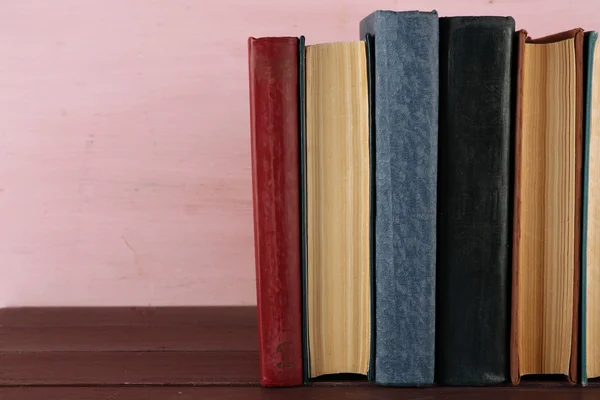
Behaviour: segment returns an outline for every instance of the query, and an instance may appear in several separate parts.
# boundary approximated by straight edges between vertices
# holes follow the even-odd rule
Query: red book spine
[[[290,386],[301,385],[303,381],[301,303],[300,222],[300,207],[298,85],[298,38],[292,37],[249,39],[249,66],[254,224],[255,258],[256,267],[260,376],[261,386]]]

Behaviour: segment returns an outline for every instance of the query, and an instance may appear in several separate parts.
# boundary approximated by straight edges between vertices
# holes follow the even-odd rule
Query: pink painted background
[[[513,15],[519,28],[527,28],[533,37],[581,26],[587,29],[600,28],[600,2],[596,0],[409,0],[405,1],[255,0],[139,0],[117,1],[87,0],[5,0],[0,8],[0,271],[0,306],[61,305],[196,305],[255,304],[247,78],[247,36],[305,35],[308,43],[358,39],[358,21],[375,9],[437,9],[441,15]]]

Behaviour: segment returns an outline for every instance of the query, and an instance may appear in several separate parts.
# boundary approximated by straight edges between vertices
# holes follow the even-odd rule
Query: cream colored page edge
[[[341,307],[352,302],[352,300],[360,302],[362,297],[363,306],[362,304],[363,313],[358,316],[362,318],[365,313],[368,319],[358,324],[363,326],[364,331],[360,335],[364,337],[359,342],[364,344],[357,349],[359,354],[356,354],[344,348],[346,363],[351,365],[353,357],[358,357],[360,364],[357,369],[347,370],[340,370],[339,359],[333,360],[330,358],[324,362],[327,366],[319,368],[315,363],[315,359],[311,356],[318,352],[322,356],[328,353],[334,352],[341,354],[341,350],[336,351],[337,347],[334,342],[323,348],[323,340],[315,337],[314,326],[310,322],[312,318],[309,314],[309,354],[310,374],[311,377],[317,376],[329,373],[350,372],[367,374],[368,370],[370,351],[370,279],[368,273],[359,285],[358,291],[363,294],[359,296],[345,294],[347,295],[343,297],[351,297],[338,304],[337,308]],[[362,88],[363,93],[356,94],[362,98],[362,104],[368,104],[368,98],[366,68],[366,58],[360,56],[365,54],[365,47],[364,42],[357,42],[345,44],[331,44],[311,46],[307,46],[307,110],[311,110],[311,103],[315,98],[312,91],[313,80],[309,77],[315,65],[313,62],[313,52],[317,50],[323,51],[334,46],[353,46],[357,47],[353,49],[346,48],[347,53],[346,57],[356,56],[355,52],[359,52],[359,58],[362,62],[360,66],[359,70],[364,72],[362,77],[363,81],[358,84],[357,88]],[[368,122],[368,107],[362,111],[366,114],[357,121],[353,120],[348,126],[356,126],[357,122],[364,125],[362,131],[364,137],[358,138],[364,142],[360,146],[352,145],[351,141],[346,141],[345,145],[349,152],[356,152],[358,147],[359,156],[353,155],[350,157],[361,159],[363,165],[359,168],[365,176],[353,178],[365,182],[365,187],[360,193],[363,212],[363,216],[367,218],[366,225],[368,228],[369,208],[369,175]],[[369,270],[369,231],[367,228],[366,232],[362,232],[361,235],[367,235],[360,240],[365,246],[348,246],[354,248],[355,251],[360,248],[358,258],[363,258],[363,262],[367,271]],[[322,137],[316,139],[312,133],[313,122],[307,118],[307,151],[314,146],[325,146],[325,143],[331,141],[331,137],[325,136],[325,142]],[[311,247],[311,241],[309,238],[309,247],[308,258],[309,266],[307,269],[310,273],[316,257],[320,258],[324,255],[318,247],[324,243],[313,243]],[[307,289],[309,305],[308,310],[313,309],[319,305],[312,294],[313,286],[313,279],[308,279]],[[314,167],[317,171],[322,165],[322,160],[312,159],[311,155],[307,154],[307,178],[313,176],[313,172],[309,170],[313,168],[313,163],[317,163]],[[312,215],[313,208],[309,207],[307,224],[309,233],[311,229],[310,224],[316,218],[322,221],[325,217]],[[319,319],[321,320],[320,326],[325,326],[331,318],[335,318],[335,314],[328,317],[322,312]],[[357,75],[357,71],[346,71],[348,76]],[[324,172],[320,172],[321,178],[317,175],[315,179],[324,180],[323,176]],[[339,322],[347,325],[353,321],[348,320]],[[347,222],[351,225],[360,225],[360,222],[354,222]],[[324,156],[320,153],[312,153],[317,157]],[[351,326],[346,326],[348,332],[352,331]],[[351,274],[347,274],[346,278],[351,279]],[[321,191],[326,191],[326,188],[320,188]],[[322,186],[324,182],[320,182],[318,185]],[[331,150],[331,144],[327,147]],[[353,286],[352,281],[348,285]],[[348,221],[353,219],[344,218]],[[331,79],[332,83],[336,79]],[[357,135],[353,135],[355,140]],[[327,265],[332,265],[329,261]],[[326,262],[322,259],[320,262]],[[317,251],[313,251],[316,247]],[[348,256],[352,257],[352,253]]]

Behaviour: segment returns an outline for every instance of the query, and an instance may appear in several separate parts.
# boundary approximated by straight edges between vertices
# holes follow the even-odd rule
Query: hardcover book
[[[360,22],[360,38],[369,36],[372,64],[371,91],[373,119],[373,128],[371,148],[375,177],[373,198],[374,204],[374,259],[375,382],[379,384],[398,386],[421,386],[433,383],[434,372],[435,313],[436,210],[438,146],[439,26],[437,12],[406,12],[376,11]]]
[[[509,371],[510,275],[510,225],[512,169],[511,148],[514,115],[513,88],[513,47],[515,23],[511,17],[453,17],[440,19],[440,112],[439,141],[437,295],[436,354],[436,382],[445,385],[478,385],[497,384],[507,380]]]
[[[566,374],[570,382],[577,382],[578,333],[580,263],[583,102],[583,29],[569,31],[535,40],[528,39],[525,31],[519,31],[517,109],[515,158],[515,170],[511,350],[511,378],[513,383],[518,383],[521,376],[531,374]]]
[[[369,105],[366,43],[361,41],[309,45],[305,50],[305,77],[306,81],[304,138],[305,146],[303,155],[306,251],[304,284],[305,296],[306,373],[307,379],[328,375],[346,373],[368,375],[371,369],[371,342],[370,201]]]
[[[303,384],[301,305],[301,274],[299,136],[299,40],[295,37],[273,37],[269,38],[249,38],[249,67],[252,171],[255,254],[259,340],[260,381],[262,386],[292,386]]]

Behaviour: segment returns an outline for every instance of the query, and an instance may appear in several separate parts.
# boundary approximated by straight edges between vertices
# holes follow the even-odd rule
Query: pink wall
[[[41,305],[158,305],[249,304],[255,303],[249,146],[246,37],[251,36],[306,34],[308,43],[358,39],[358,21],[374,9],[437,9],[441,15],[512,15],[535,36],[580,26],[588,29],[599,28],[600,4],[597,0],[448,0],[366,1],[200,0],[194,1],[6,0],[0,10],[0,292],[0,306]]]

